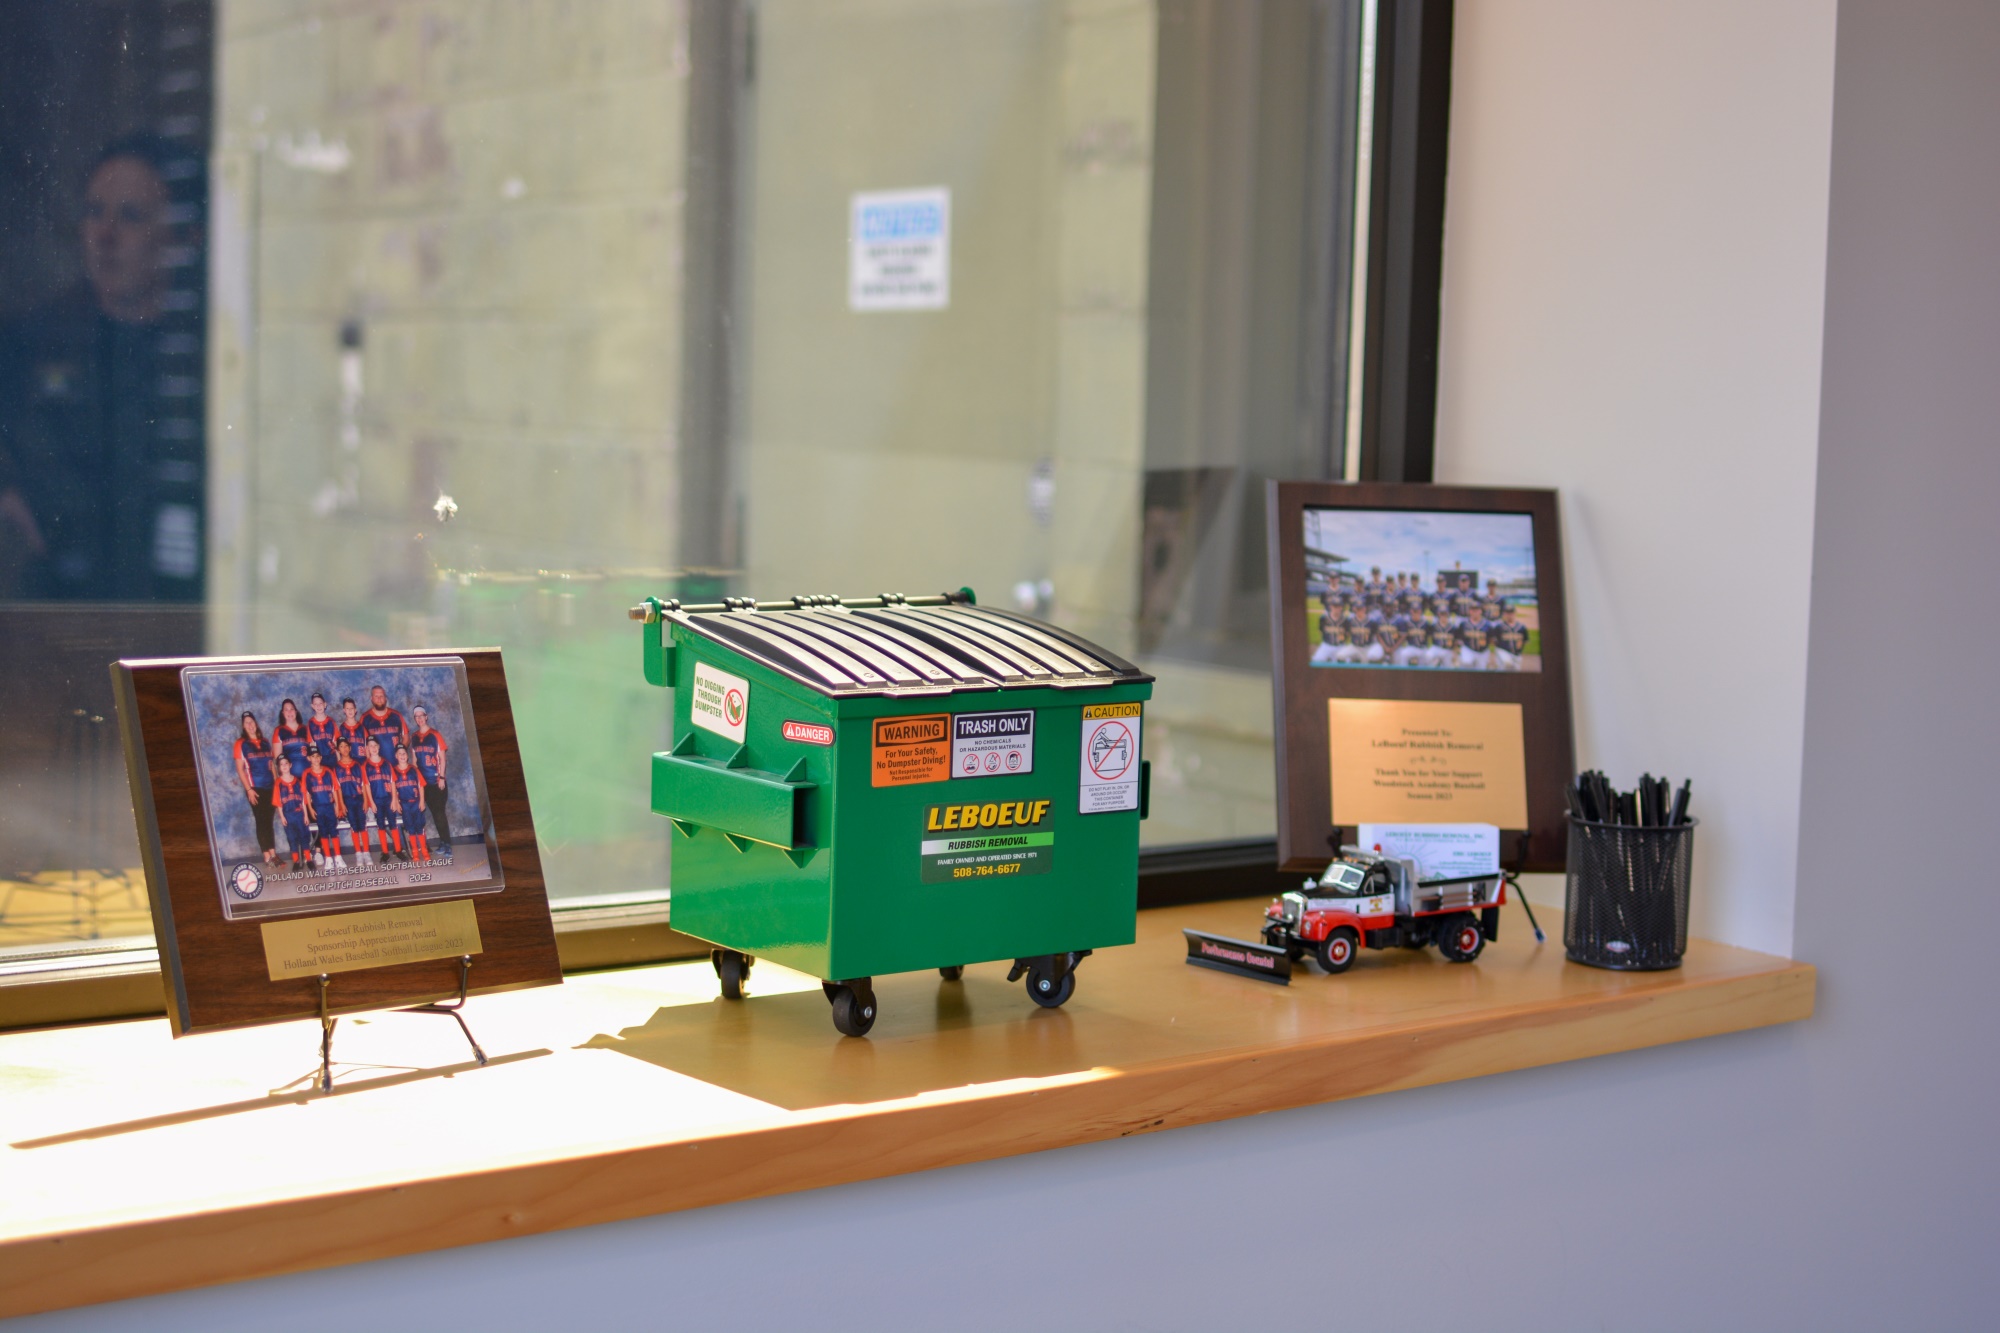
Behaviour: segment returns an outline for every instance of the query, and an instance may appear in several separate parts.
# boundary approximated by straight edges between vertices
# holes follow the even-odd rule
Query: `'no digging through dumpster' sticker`
[[[744,678],[720,671],[698,660],[694,667],[691,703],[691,723],[741,744],[745,743],[749,682]]]
[[[1139,803],[1140,749],[1142,704],[1135,702],[1084,706],[1082,710],[1082,748],[1079,775],[1079,811],[1082,815],[1138,809]]]

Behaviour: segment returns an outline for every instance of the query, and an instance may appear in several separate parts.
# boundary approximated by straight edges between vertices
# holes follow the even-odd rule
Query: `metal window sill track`
[[[1262,898],[1142,911],[1137,943],[1091,956],[1067,1007],[1041,1011],[1005,981],[1006,962],[971,966],[956,983],[931,973],[877,978],[881,1018],[865,1041],[834,1036],[818,982],[767,964],[752,972],[744,1001],[723,1002],[707,959],[585,974],[558,988],[475,997],[467,1012],[492,1063],[473,1067],[456,1030],[416,1015],[380,1014],[346,1028],[332,1096],[313,1095],[317,1024],[291,1023],[170,1042],[164,1018],[0,1034],[0,1318],[706,1206],[1545,1065],[1802,1019],[1813,1012],[1815,971],[1807,964],[1696,940],[1678,971],[1614,974],[1565,962],[1557,913],[1541,946],[1511,912],[1500,937],[1473,965],[1448,965],[1432,953],[1372,952],[1342,977],[1302,971],[1286,989],[1185,965],[1182,927],[1250,934]]]

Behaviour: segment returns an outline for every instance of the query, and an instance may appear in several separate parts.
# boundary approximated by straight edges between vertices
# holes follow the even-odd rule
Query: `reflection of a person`
[[[201,597],[202,421],[198,318],[168,309],[170,265],[191,252],[179,242],[168,182],[170,150],[148,135],[117,141],[100,154],[87,180],[80,234],[85,281],[70,292],[0,328],[0,585],[0,595],[69,600],[197,600]]]

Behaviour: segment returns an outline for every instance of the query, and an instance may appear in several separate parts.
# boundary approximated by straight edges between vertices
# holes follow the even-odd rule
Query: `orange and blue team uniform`
[[[323,765],[316,770],[309,766],[301,780],[313,806],[317,837],[322,850],[330,857],[337,854],[337,824],[342,811],[338,778],[332,769]]]
[[[349,825],[354,851],[358,854],[365,850],[364,812],[367,807],[367,788],[362,764],[351,759],[334,765],[333,769],[340,788],[346,819]]]
[[[320,748],[324,760],[330,765],[334,756],[333,744],[337,734],[337,720],[332,717],[319,718],[309,715],[304,722],[310,742]]]
[[[306,767],[305,750],[311,742],[305,727],[280,724],[273,728],[273,740],[279,752],[290,759],[295,778],[302,774]]]
[[[292,861],[295,868],[309,848],[307,825],[308,821],[308,801],[304,785],[299,779],[279,779],[275,783],[273,797],[276,808],[283,818]]]
[[[268,792],[274,780],[274,759],[271,744],[267,739],[251,740],[248,736],[238,737],[234,747],[234,757],[249,774],[251,786],[260,793]]]
[[[394,768],[392,773],[397,799],[400,805],[399,821],[402,832],[420,851],[420,859],[429,860],[429,852],[426,830],[424,793],[427,785],[421,770],[413,765],[406,768]],[[419,851],[413,851],[407,846],[406,853],[419,856]]]
[[[392,846],[400,850],[400,835],[397,831],[397,816],[391,807],[393,780],[393,769],[389,763],[368,762],[361,766],[370,799],[370,807],[375,812],[378,844],[385,856]]]
[[[413,763],[421,772],[427,784],[435,785],[440,770],[446,762],[447,746],[437,729],[433,728],[420,735],[413,734],[405,743],[411,754]]]
[[[366,743],[368,735],[364,725],[358,720],[352,726],[343,721],[336,723],[334,731],[334,743],[345,740],[349,743],[351,756],[356,763],[366,762]],[[393,756],[384,756],[387,760]]]
[[[406,742],[407,730],[403,717],[397,709],[390,708],[378,715],[372,708],[361,713],[361,725],[367,737],[378,741],[384,763],[393,764],[395,747]]]

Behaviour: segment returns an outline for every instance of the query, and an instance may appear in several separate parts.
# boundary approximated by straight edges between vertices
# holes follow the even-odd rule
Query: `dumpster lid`
[[[1011,612],[976,605],[967,592],[929,596],[884,595],[870,598],[803,596],[776,603],[736,597],[717,604],[683,606],[670,600],[632,609],[635,619],[668,619],[823,694],[841,696],[949,694],[954,692],[1035,687],[1088,688],[1151,681],[1153,677],[1116,655],[1064,629]]]

